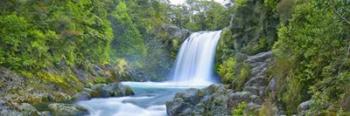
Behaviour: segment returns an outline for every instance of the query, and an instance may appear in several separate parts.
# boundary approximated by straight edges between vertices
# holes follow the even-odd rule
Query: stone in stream
[[[119,83],[113,83],[111,84],[100,84],[94,85],[90,90],[90,88],[86,88],[81,92],[73,96],[74,100],[87,100],[93,98],[110,97],[116,97],[127,96],[134,95],[134,92],[129,86],[123,85]]]
[[[72,104],[55,103],[51,103],[53,104],[48,105],[48,107],[51,112],[53,116],[83,116],[89,114],[87,109],[86,109],[81,106],[76,105]]]

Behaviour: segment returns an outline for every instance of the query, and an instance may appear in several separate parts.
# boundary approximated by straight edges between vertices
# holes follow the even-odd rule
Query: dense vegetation
[[[270,99],[274,99],[276,105],[280,104],[285,109],[287,114],[293,114],[297,113],[299,104],[307,100],[311,100],[311,107],[307,115],[328,115],[341,114],[350,110],[349,103],[350,96],[349,87],[350,78],[349,77],[349,18],[349,13],[350,3],[346,1],[312,0],[267,0],[263,1],[253,0],[237,0],[232,13],[236,16],[233,21],[230,30],[225,28],[218,50],[218,71],[222,78],[224,83],[230,84],[233,89],[241,89],[240,84],[247,80],[240,75],[244,68],[241,63],[246,55],[258,53],[264,51],[272,50],[274,55],[274,60],[273,65],[269,70],[269,78],[277,78],[277,98],[271,93]]]
[[[349,59],[349,38],[350,26],[348,20],[350,15],[349,14],[350,3],[345,1],[311,0],[309,1],[297,1],[291,18],[288,22],[288,24],[281,24],[278,33],[279,40],[277,42],[274,46],[273,51],[276,57],[275,67],[272,71],[274,76],[276,76],[279,80],[280,87],[279,94],[280,99],[285,105],[289,113],[292,113],[296,111],[297,104],[308,99],[313,99],[311,115],[318,113],[333,113],[340,112],[343,110],[349,110],[349,105],[346,100],[349,100],[350,93],[349,88],[350,84]]]
[[[51,1],[34,1],[1,1],[1,10],[0,23],[1,27],[0,52],[1,66],[20,72],[27,77],[41,80],[45,82],[47,81],[68,87],[72,85],[80,85],[78,79],[68,70],[66,75],[48,71],[51,68],[56,67],[63,68],[63,66],[71,67],[76,66],[86,67],[92,64],[106,64],[110,62],[110,47],[113,37],[112,31],[108,17],[108,9],[104,9],[112,3],[85,0],[78,2],[66,0],[68,1],[55,0]]]

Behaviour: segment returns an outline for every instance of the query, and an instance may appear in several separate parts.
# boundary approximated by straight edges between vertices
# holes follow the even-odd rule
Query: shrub
[[[232,83],[234,79],[235,74],[235,70],[236,60],[234,57],[229,57],[231,58],[226,59],[223,63],[219,65],[218,72],[221,77],[223,82],[226,83]]]
[[[233,108],[231,112],[232,114],[232,116],[242,116],[246,114],[246,112],[245,111],[248,105],[246,102],[242,102],[238,104],[238,106]]]

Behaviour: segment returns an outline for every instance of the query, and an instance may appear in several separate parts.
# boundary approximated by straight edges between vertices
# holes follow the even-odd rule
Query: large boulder
[[[182,41],[187,37],[189,36],[191,32],[189,30],[185,29],[181,29],[181,28],[174,25],[165,24],[167,25],[162,25],[162,30],[168,33],[169,37],[172,38],[176,38],[183,39],[180,41]]]
[[[23,103],[18,107],[18,111],[19,111],[25,115],[32,116],[38,116],[40,114],[36,108],[31,105],[27,103]]]
[[[226,88],[222,85],[212,85],[208,87],[200,90],[191,89],[181,93],[177,93],[172,101],[166,102],[167,112],[168,116],[185,116],[189,115],[200,116],[205,115],[222,116],[226,116],[231,114],[231,109],[238,106],[241,102],[245,102],[250,104],[247,109],[258,109],[262,101],[259,96],[253,94],[249,92],[234,92],[231,90]]]
[[[72,104],[55,103],[51,103],[53,104],[49,104],[48,107],[51,112],[53,116],[82,116],[87,115],[89,114],[88,110],[84,108],[81,106],[76,105]]]
[[[81,92],[73,96],[74,100],[87,100],[93,98],[110,97],[116,97],[127,96],[134,95],[134,92],[131,87],[124,85],[123,85],[119,83],[114,83],[110,84],[100,84],[94,85],[94,86],[90,88],[86,88]]]
[[[114,97],[127,96],[134,95],[134,92],[129,86],[123,85],[119,83],[114,83],[110,84],[106,86],[105,86],[101,89],[106,92],[108,97]]]

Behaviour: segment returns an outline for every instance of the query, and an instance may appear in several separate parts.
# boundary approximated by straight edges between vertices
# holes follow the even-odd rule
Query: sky
[[[178,5],[183,3],[187,0],[169,0],[171,3],[172,4]],[[225,4],[229,2],[231,0],[213,0],[224,5]]]

